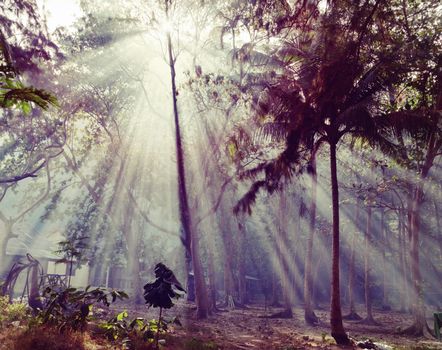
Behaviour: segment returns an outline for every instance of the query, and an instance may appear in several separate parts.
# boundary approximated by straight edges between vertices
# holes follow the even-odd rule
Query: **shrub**
[[[114,290],[110,291],[100,288],[90,290],[88,286],[85,290],[78,290],[75,288],[67,288],[63,289],[47,287],[43,295],[46,299],[43,309],[40,313],[39,317],[43,323],[57,326],[60,331],[71,330],[79,330],[83,331],[91,317],[91,311],[94,305],[101,304],[108,306],[118,299],[122,300],[128,297],[126,293]]]
[[[178,322],[174,319],[169,322],[163,319],[160,326],[157,320],[151,320],[149,321],[139,317],[129,321],[127,311],[123,311],[111,319],[107,322],[100,324],[100,328],[103,329],[106,336],[113,341],[121,340],[123,347],[131,350],[152,349],[158,345],[153,344],[156,335],[160,333],[166,333],[168,323],[176,323]]]
[[[17,321],[21,321],[29,317],[29,310],[26,304],[21,302],[15,301],[9,304],[9,298],[6,296],[0,296],[0,328],[8,325],[12,322]]]
[[[169,309],[174,305],[172,298],[178,299],[185,291],[180,282],[176,278],[173,272],[162,263],[158,263],[154,269],[156,280],[150,283],[147,283],[144,287],[144,293],[145,303],[150,307],[159,307],[159,315],[156,327],[155,342],[154,348],[158,349],[159,334],[166,331],[167,327],[167,323],[163,320],[162,313],[163,308]]]

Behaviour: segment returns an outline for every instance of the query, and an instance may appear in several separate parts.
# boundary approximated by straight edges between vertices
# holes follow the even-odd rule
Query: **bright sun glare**
[[[48,30],[52,32],[61,26],[69,26],[80,16],[81,12],[80,5],[78,0],[39,0],[40,4],[45,7],[48,16],[47,20]]]

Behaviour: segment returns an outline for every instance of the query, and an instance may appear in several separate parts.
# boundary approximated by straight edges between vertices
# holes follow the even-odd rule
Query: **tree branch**
[[[34,178],[38,176],[36,173],[43,168],[45,164],[47,161],[46,160],[36,168],[30,172],[24,173],[20,175],[14,176],[13,177],[0,179],[0,184],[16,183],[27,178]]]

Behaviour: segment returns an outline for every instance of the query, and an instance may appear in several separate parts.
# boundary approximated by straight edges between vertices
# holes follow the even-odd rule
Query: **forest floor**
[[[329,314],[327,310],[315,311],[321,321],[318,326],[307,326],[303,317],[303,309],[299,308],[295,309],[293,319],[264,318],[264,316],[272,314],[282,310],[277,308],[267,308],[256,306],[250,306],[245,309],[222,310],[213,315],[206,320],[194,320],[192,310],[188,304],[181,303],[174,308],[166,311],[165,317],[171,318],[176,316],[182,322],[182,327],[173,327],[171,332],[179,338],[187,339],[187,343],[202,344],[201,346],[186,346],[185,349],[264,349],[290,350],[299,349],[343,349],[336,345],[330,335]],[[400,329],[404,329],[412,323],[410,315],[391,311],[379,311],[375,310],[374,316],[379,325],[369,325],[356,321],[345,321],[344,324],[347,331],[354,340],[363,341],[369,339],[377,344],[384,345],[384,349],[413,349],[417,350],[432,349],[442,349],[442,343],[430,338],[416,338],[403,336],[399,334]],[[156,310],[145,311],[139,307],[135,308],[127,306],[128,313],[143,317],[155,318]],[[427,320],[432,327],[432,319]],[[174,349],[173,345],[170,349]]]
[[[259,306],[250,306],[245,309],[227,310],[220,311],[205,320],[195,320],[193,306],[184,302],[180,302],[175,307],[163,313],[166,320],[176,317],[182,325],[170,324],[167,335],[160,337],[164,339],[163,350],[234,350],[269,350],[322,349],[332,350],[358,348],[354,347],[343,348],[336,346],[330,334],[328,311],[324,309],[315,312],[322,322],[316,327],[305,325],[302,308],[297,308],[292,319],[263,318],[282,310],[277,308],[266,308]],[[352,339],[359,342],[369,339],[383,350],[425,350],[442,349],[442,343],[429,338],[413,338],[400,335],[399,330],[407,327],[411,322],[410,315],[396,312],[375,310],[374,316],[379,325],[368,325],[355,321],[345,321],[345,327]],[[0,350],[49,350],[84,349],[88,350],[123,349],[121,341],[111,342],[98,333],[91,327],[86,333],[74,335],[59,334],[57,330],[48,330],[50,341],[57,345],[52,346],[44,345],[36,346],[36,341],[29,338],[41,339],[41,334],[30,334],[25,325],[11,326],[0,329]],[[110,310],[102,310],[96,323],[105,322],[121,311],[127,310],[129,320],[139,316],[145,319],[154,319],[158,317],[158,309],[148,309],[143,305],[136,306],[122,302],[114,304]],[[45,327],[33,333],[46,332]],[[77,340],[81,346],[75,346]],[[146,349],[150,347],[143,347],[137,349]]]

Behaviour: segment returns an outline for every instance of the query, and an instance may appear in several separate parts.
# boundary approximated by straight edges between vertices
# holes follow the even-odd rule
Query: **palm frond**
[[[282,122],[267,122],[262,125],[253,136],[254,141],[258,143],[263,141],[266,142],[271,141],[282,142],[286,140],[289,131],[287,127],[289,123],[280,121]]]
[[[57,98],[50,93],[44,90],[31,87],[25,87],[23,88],[10,88],[5,90],[6,92],[0,95],[0,106],[5,108],[15,103],[20,102],[30,102],[34,103],[41,108],[45,110],[49,108],[49,106],[58,106]]]
[[[424,136],[437,131],[441,132],[437,122],[441,120],[441,115],[436,112],[423,108],[413,110],[403,110],[385,114],[376,117],[376,123],[379,125],[381,133],[385,135],[390,135],[394,137],[399,137],[404,135],[404,134],[415,138],[419,136]]]

